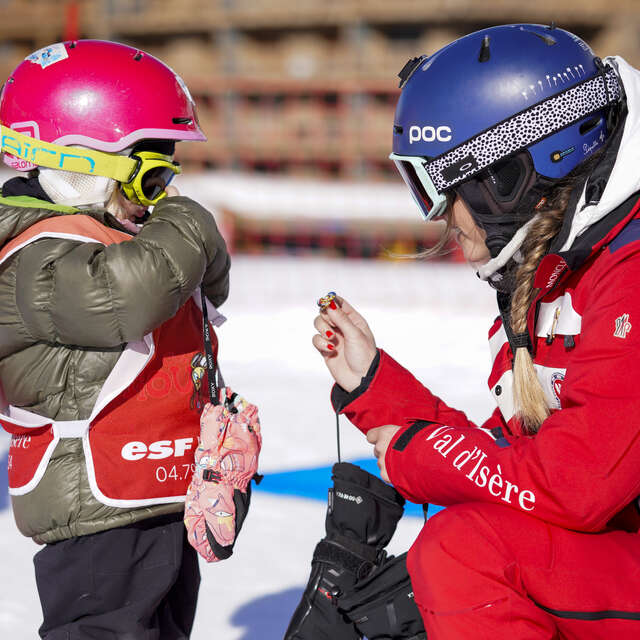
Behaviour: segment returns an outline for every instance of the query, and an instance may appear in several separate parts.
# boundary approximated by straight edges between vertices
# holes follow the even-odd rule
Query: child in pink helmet
[[[203,351],[201,297],[193,295],[202,283],[213,324],[222,320],[213,307],[221,305],[228,296],[229,255],[211,213],[167,184],[181,169],[172,157],[177,140],[207,140],[198,125],[194,102],[182,79],[159,60],[135,48],[111,42],[87,40],[54,44],[28,56],[5,81],[0,98],[0,134],[5,163],[26,175],[6,181],[0,199],[0,380],[3,393],[0,424],[13,435],[9,455],[9,486],[16,523],[21,532],[43,546],[33,559],[44,619],[39,631],[41,638],[188,638],[194,617],[199,582],[197,554],[188,543],[183,523],[184,497],[194,468],[193,457],[199,434],[199,411],[192,397],[205,389],[193,387],[192,364]]]

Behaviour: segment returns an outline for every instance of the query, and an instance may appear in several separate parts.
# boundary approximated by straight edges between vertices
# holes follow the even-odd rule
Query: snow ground
[[[264,441],[260,470],[266,474],[331,465],[336,459],[335,420],[328,402],[330,379],[311,343],[316,298],[333,289],[351,301],[369,321],[378,343],[452,405],[465,409],[473,419],[484,419],[493,407],[486,385],[490,359],[485,335],[495,314],[494,294],[465,265],[436,263],[328,260],[311,258],[235,256],[233,262],[230,300],[221,309],[230,320],[218,332],[221,342],[220,359],[227,382],[260,407]],[[202,585],[193,640],[217,637],[226,640],[280,640],[308,576],[311,554],[324,529],[325,503],[320,499],[296,497],[297,489],[293,482],[290,495],[275,495],[261,489],[255,490],[251,511],[231,559],[214,565],[202,565]],[[0,593],[0,638],[23,640],[36,638],[40,615],[31,559],[38,547],[16,532],[9,508],[2,508],[5,496],[0,493],[0,578],[5,587]],[[349,460],[371,456],[371,449],[359,432],[342,420],[342,458]],[[388,549],[394,554],[406,550],[421,528],[421,518],[404,516]],[[7,439],[0,436],[0,452],[6,451]]]

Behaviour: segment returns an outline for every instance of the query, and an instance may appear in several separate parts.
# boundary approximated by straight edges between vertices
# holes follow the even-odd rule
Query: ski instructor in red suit
[[[640,382],[640,73],[619,56],[600,60],[580,38],[554,26],[521,24],[493,27],[462,37],[434,54],[412,59],[400,73],[402,89],[393,125],[393,159],[425,218],[446,220],[446,234],[436,253],[453,234],[478,275],[497,291],[497,316],[488,334],[493,364],[487,382],[498,407],[483,424],[477,424],[436,396],[377,345],[365,319],[341,297],[316,318],[313,342],[336,381],[331,402],[372,442],[382,475],[408,500],[448,507],[430,519],[410,549],[407,565],[429,640],[488,639],[548,640],[557,638],[630,640],[640,637]]]

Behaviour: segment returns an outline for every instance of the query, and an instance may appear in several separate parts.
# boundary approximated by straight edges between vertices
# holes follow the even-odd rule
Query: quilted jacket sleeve
[[[111,245],[54,238],[41,239],[23,248],[16,256],[16,305],[23,325],[33,340],[86,347],[115,347],[125,342],[139,339],[174,315],[202,281],[207,295],[214,305],[219,306],[227,297],[230,260],[225,244],[211,213],[189,198],[178,196],[162,200],[155,208],[153,216],[131,240]]]

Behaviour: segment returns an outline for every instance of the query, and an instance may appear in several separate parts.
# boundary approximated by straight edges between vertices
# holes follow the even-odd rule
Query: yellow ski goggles
[[[70,147],[49,143],[17,132],[0,124],[1,151],[39,166],[91,175],[98,175],[111,178],[119,182],[126,197],[132,202],[145,206],[152,206],[167,195],[165,189],[174,176],[182,172],[179,164],[173,161],[170,156],[150,151],[133,152],[131,157],[78,147]]]
[[[181,169],[178,163],[173,161],[171,156],[149,151],[133,152],[130,157],[136,161],[136,167],[128,182],[121,182],[121,188],[127,198],[132,202],[146,206],[152,206],[167,195],[165,189],[174,176],[180,173]]]

